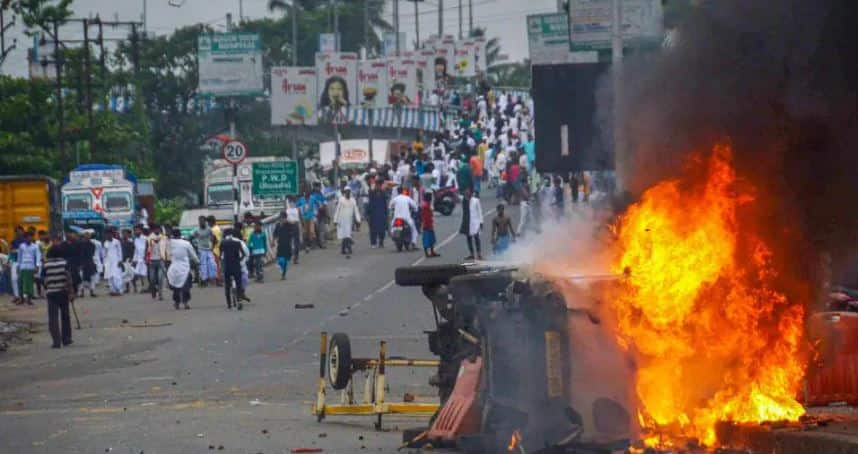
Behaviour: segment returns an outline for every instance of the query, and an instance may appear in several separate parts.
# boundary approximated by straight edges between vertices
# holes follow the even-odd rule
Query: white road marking
[[[328,316],[322,322],[318,324],[316,330],[322,327],[327,323],[341,316],[340,314],[343,310],[350,311],[358,308],[365,302],[371,301],[374,295],[380,295],[395,285],[395,281],[391,280],[385,284],[356,302],[352,305],[345,309],[341,309],[335,313]],[[308,329],[299,336],[287,344],[286,348],[294,347],[313,332],[313,329]],[[459,234],[458,229],[438,244],[437,249],[441,249],[451,243]],[[415,261],[409,266],[417,266],[421,264],[427,259],[424,255]],[[493,209],[484,214],[484,218],[490,216],[497,211]]]

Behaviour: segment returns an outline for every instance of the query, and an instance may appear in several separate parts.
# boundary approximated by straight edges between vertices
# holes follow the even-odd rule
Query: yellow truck
[[[58,232],[61,228],[61,219],[59,207],[59,188],[56,181],[47,176],[35,175],[19,175],[14,176],[0,176],[0,239],[9,242],[14,238],[14,228],[19,225],[27,229],[32,226],[39,230],[44,230],[50,232]]]

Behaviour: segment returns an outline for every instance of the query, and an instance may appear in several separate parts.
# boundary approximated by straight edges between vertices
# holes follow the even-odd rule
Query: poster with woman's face
[[[475,45],[474,41],[468,40],[457,42],[455,50],[455,57],[454,74],[458,77],[473,77],[476,75],[475,64]]]
[[[271,103],[272,125],[313,125],[317,124],[316,108],[318,103],[317,94],[317,72],[315,67],[272,67],[271,72]]]
[[[360,61],[358,71],[358,90],[360,91],[361,105],[367,107],[383,107],[387,105],[386,94],[388,93],[387,82],[387,63],[383,60]]]
[[[417,103],[418,97],[417,68],[416,61],[412,59],[393,58],[388,61],[388,68],[387,81],[389,90],[387,99],[390,106],[409,106]]]
[[[342,110],[349,106],[360,104],[359,95],[356,85],[358,65],[358,55],[354,53],[316,53],[316,69],[318,74],[319,94],[319,110],[321,114],[334,108]]]

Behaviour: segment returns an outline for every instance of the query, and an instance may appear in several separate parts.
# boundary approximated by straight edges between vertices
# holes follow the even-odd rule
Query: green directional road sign
[[[252,164],[252,192],[255,197],[265,198],[274,197],[281,197],[289,195],[297,195],[298,191],[298,169],[297,162],[293,161],[276,161],[272,162],[257,162]]]

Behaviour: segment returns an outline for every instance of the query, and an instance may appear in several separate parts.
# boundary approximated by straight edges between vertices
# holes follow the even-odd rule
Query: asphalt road
[[[349,260],[339,255],[335,245],[301,256],[301,264],[290,269],[287,281],[280,281],[273,268],[268,268],[266,283],[252,284],[247,294],[254,300],[241,312],[226,310],[222,288],[194,288],[190,311],[174,310],[170,301],[154,302],[146,295],[88,298],[76,302],[84,329],[74,332],[75,345],[59,350],[51,350],[43,300],[33,309],[7,306],[0,311],[3,318],[35,320],[43,324],[31,344],[16,346],[0,356],[0,452],[31,453],[197,453],[208,452],[251,453],[287,453],[296,448],[321,448],[327,453],[396,452],[404,428],[425,424],[425,420],[401,417],[385,418],[383,431],[376,431],[370,417],[331,417],[319,424],[310,413],[318,372],[319,332],[345,332],[351,337],[353,356],[376,357],[379,340],[388,340],[389,355],[431,358],[423,331],[434,327],[430,304],[418,290],[397,287],[392,281],[395,268],[422,263],[460,262],[467,254],[464,238],[458,234],[460,208],[450,217],[435,216],[441,259],[424,260],[422,252],[395,253],[389,243],[386,249],[369,249],[366,228],[356,235],[355,255]],[[389,370],[389,400],[401,400],[406,391],[417,396],[418,401],[435,402],[435,390],[427,385],[431,370]],[[294,309],[295,304],[314,303],[314,309]],[[486,212],[495,205],[493,198],[482,201]],[[166,326],[129,327],[141,323]]]

